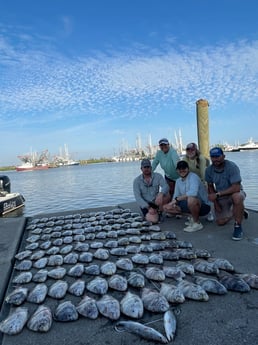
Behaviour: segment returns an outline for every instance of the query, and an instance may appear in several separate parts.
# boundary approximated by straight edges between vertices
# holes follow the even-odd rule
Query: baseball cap
[[[149,159],[143,159],[141,162],[141,167],[144,167],[151,166],[151,163]]]
[[[177,164],[176,169],[181,170],[179,169],[184,169],[189,168],[189,166],[187,162],[182,160],[183,161],[179,161]]]
[[[190,143],[186,146],[186,150],[197,150],[197,145],[194,143]]]
[[[218,157],[224,154],[222,149],[219,147],[213,147],[210,151],[210,157]]]
[[[164,145],[169,145],[169,143],[168,139],[164,138],[163,138],[159,140],[159,145],[166,144]]]

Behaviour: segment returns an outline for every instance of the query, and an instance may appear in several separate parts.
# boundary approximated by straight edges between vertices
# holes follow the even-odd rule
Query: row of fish
[[[207,250],[193,248],[190,242],[177,240],[174,231],[162,232],[160,227],[143,221],[140,215],[129,210],[117,209],[111,211],[33,219],[26,226],[27,236],[23,249],[16,256],[14,275],[11,282],[14,288],[7,296],[5,301],[14,307],[9,316],[0,323],[0,331],[9,334],[18,334],[26,324],[29,329],[40,332],[47,332],[51,327],[53,321],[69,321],[78,319],[79,315],[92,319],[101,315],[118,322],[116,327],[139,335],[144,338],[165,343],[174,338],[176,321],[169,305],[183,303],[186,298],[201,301],[208,301],[209,293],[224,294],[229,290],[248,292],[252,288],[258,288],[258,277],[253,274],[237,274],[233,266],[228,260],[212,257]],[[141,322],[120,320],[121,315],[144,322],[144,309],[154,313],[163,313],[166,337]],[[66,298],[67,292],[76,297],[82,297],[77,304],[69,300],[60,303],[54,311],[46,304],[50,297],[58,300]],[[28,307],[19,307],[24,302],[40,304],[30,317]],[[112,295],[120,291],[123,297],[118,299]],[[196,275],[197,271],[205,275]]]

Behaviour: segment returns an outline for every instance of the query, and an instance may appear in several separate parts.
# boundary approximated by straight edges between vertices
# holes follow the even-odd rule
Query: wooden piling
[[[198,144],[200,152],[208,159],[209,159],[209,146],[210,148],[209,139],[209,119],[208,110],[209,104],[207,100],[203,99],[199,99],[196,103],[197,122],[197,126]]]

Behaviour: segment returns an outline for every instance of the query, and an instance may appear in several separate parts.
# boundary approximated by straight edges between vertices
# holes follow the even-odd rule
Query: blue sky
[[[18,155],[46,149],[53,155],[59,153],[59,148],[67,144],[70,152],[77,160],[93,157],[113,156],[122,147],[135,147],[136,138],[139,134],[143,146],[147,145],[147,139],[150,133],[154,145],[163,137],[168,137],[171,142],[175,142],[174,132],[181,129],[184,144],[197,140],[196,117],[196,101],[201,98],[209,101],[210,144],[227,142],[232,144],[246,142],[250,136],[258,142],[258,26],[257,22],[258,4],[257,0],[179,0],[7,0],[0,0],[0,141],[1,147],[0,166],[19,163]]]

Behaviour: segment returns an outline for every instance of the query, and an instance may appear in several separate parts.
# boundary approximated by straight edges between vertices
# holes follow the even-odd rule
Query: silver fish
[[[31,261],[32,260],[36,260],[40,259],[45,256],[45,251],[43,250],[39,250],[35,252],[30,256]]]
[[[161,232],[159,233],[155,233],[151,234],[151,239],[153,240],[157,240],[161,241],[166,240],[166,236],[165,233]]]
[[[27,259],[21,261],[13,267],[16,268],[14,269],[21,271],[27,271],[31,269],[32,265],[32,261]]]
[[[163,270],[165,274],[166,277],[172,278],[178,281],[183,279],[185,277],[185,273],[178,267],[168,266],[163,266]]]
[[[143,303],[140,297],[139,296],[128,291],[125,296],[124,296],[120,302],[121,312],[127,316],[136,319],[140,318],[143,316],[144,310]]]
[[[21,273],[15,277],[13,277],[15,278],[11,281],[16,284],[20,284],[29,283],[32,279],[32,273],[28,271],[28,272],[26,271]]]
[[[26,251],[19,252],[19,253],[15,255],[15,258],[18,260],[22,260],[26,258],[31,256],[32,252],[31,250],[24,250]]]
[[[152,341],[158,342],[163,344],[167,344],[169,342],[168,341],[161,333],[154,329],[150,327],[134,321],[121,321],[116,324],[116,328],[119,329],[123,330],[136,334],[145,339]]]
[[[44,257],[41,258],[37,260],[33,263],[33,267],[40,269],[45,268],[48,262],[48,258]]]
[[[61,246],[63,243],[63,239],[62,238],[58,238],[54,240],[52,241],[54,242],[52,242],[54,246]]]
[[[40,248],[45,250],[50,248],[50,247],[52,244],[50,240],[48,240],[44,242],[39,245]]]
[[[60,249],[60,254],[66,255],[66,254],[70,253],[73,249],[73,245],[68,245],[64,246],[64,247]]]
[[[129,237],[129,239],[130,243],[139,244],[142,242],[140,237],[138,236],[133,236]]]
[[[68,253],[63,259],[63,262],[67,264],[76,264],[78,260],[79,256],[77,253],[72,252]]]
[[[234,267],[228,260],[220,258],[208,258],[208,260],[206,261],[213,263],[216,268],[221,269],[227,271],[234,272]]]
[[[141,299],[142,297],[143,304],[145,309],[152,312],[164,312],[168,310],[169,308],[169,304],[166,298],[163,296],[158,292],[148,288],[144,287],[142,290]]]
[[[84,272],[84,265],[82,264],[77,264],[72,267],[71,267],[67,273],[69,276],[76,277],[81,277]]]
[[[135,254],[134,257],[133,255],[131,259],[134,263],[139,264],[145,264],[145,265],[149,263],[149,257],[147,255],[141,254]]]
[[[108,285],[107,281],[103,278],[99,277],[96,277],[96,278],[90,281],[87,285],[87,289],[91,292],[95,293],[96,294],[103,295],[107,293],[108,289]]]
[[[75,296],[82,296],[84,292],[85,288],[85,284],[86,285],[84,280],[79,279],[77,280],[73,283],[73,284],[69,286],[68,291],[70,293]]]
[[[118,301],[113,297],[109,295],[104,295],[101,299],[96,302],[99,312],[104,316],[112,320],[118,320],[120,316],[120,305]]]
[[[20,286],[22,287],[18,287],[9,294],[7,296],[5,299],[6,302],[10,304],[12,304],[18,306],[22,304],[26,299],[28,294],[28,289],[24,287]]]
[[[102,242],[94,242],[90,244],[90,248],[95,249],[101,248],[105,246],[104,245]]]
[[[191,264],[186,262],[180,261],[178,261],[176,265],[177,269],[178,268],[186,274],[194,275],[193,274],[195,273],[194,266]]]
[[[31,243],[36,242],[40,239],[40,235],[33,235],[31,236],[26,239],[27,242]]]
[[[125,246],[129,245],[130,242],[128,237],[123,237],[117,240],[118,247],[119,246]]]
[[[149,253],[153,252],[153,249],[151,245],[149,244],[141,244],[140,247],[140,251],[143,252]]]
[[[168,302],[173,303],[182,303],[186,300],[185,299],[183,292],[177,286],[163,282],[161,285],[160,294],[164,296],[167,300]]]
[[[53,269],[49,271],[48,270],[47,276],[48,274],[48,277],[55,279],[62,279],[66,274],[66,269],[63,267],[58,267]]]
[[[110,254],[117,256],[126,256],[128,253],[126,249],[127,248],[120,247],[116,247],[118,248],[114,248],[110,249]]]
[[[89,249],[89,244],[87,243],[83,243],[79,242],[74,246],[74,250],[81,252],[87,252]]]
[[[29,245],[25,246],[25,249],[28,250],[34,250],[39,247],[39,243],[35,242],[31,243]]]
[[[41,303],[45,300],[47,294],[48,288],[44,283],[40,283],[42,284],[37,284],[34,288],[28,295],[27,300],[28,302],[40,304]]]
[[[109,275],[107,276],[113,275],[116,271],[117,268],[115,263],[111,262],[107,262],[103,264],[100,267],[100,272],[105,275]]]
[[[219,272],[219,270],[216,265],[212,262],[208,262],[207,260],[201,259],[197,258],[199,259],[193,260],[192,264],[193,263],[194,268],[196,271],[208,274],[218,274]]]
[[[77,310],[79,314],[83,316],[91,319],[95,319],[98,317],[99,313],[96,302],[96,300],[86,295],[83,298],[76,307]]]
[[[218,276],[219,281],[225,286],[227,290],[237,291],[238,292],[249,292],[250,290],[250,286],[246,283],[244,279],[241,278],[226,272],[220,272]]]
[[[245,273],[243,274],[235,274],[235,276],[244,280],[251,288],[258,289],[258,275],[254,274],[251,274]]]
[[[56,282],[51,286],[50,287],[48,291],[48,295],[53,298],[58,299],[62,299],[65,295],[68,289],[68,283],[65,281],[59,280]]]
[[[176,239],[176,234],[175,233],[171,231],[166,231],[168,232],[165,232],[167,240],[168,239]]]
[[[73,237],[71,236],[65,236],[63,239],[63,243],[65,244],[69,244],[73,242]]]
[[[211,257],[211,255],[209,251],[205,249],[194,249],[195,255],[196,253],[197,258],[207,258]]]
[[[171,251],[164,251],[160,252],[160,253],[163,257],[164,260],[175,261],[175,260],[179,260],[179,253]]]
[[[61,266],[63,263],[63,256],[61,255],[56,254],[58,255],[50,255],[48,261],[48,266]]]
[[[71,301],[66,301],[60,304],[59,304],[55,311],[54,315],[54,319],[57,321],[65,322],[74,321],[78,319],[78,313],[76,309],[76,308]]]
[[[138,246],[134,245],[128,245],[127,247],[126,245],[126,250],[128,254],[135,254],[140,252],[140,250]]]
[[[172,310],[169,310],[164,313],[164,326],[166,335],[168,340],[170,341],[174,340],[174,339],[176,332],[177,321],[175,315]]]
[[[199,285],[196,284],[185,280],[183,280],[178,283],[177,287],[181,290],[185,297],[189,298],[190,299],[202,301],[208,301],[209,299],[209,297],[205,290]]]
[[[145,285],[145,277],[141,274],[133,272],[130,272],[130,274],[128,280],[128,284],[136,288],[143,288]]]
[[[163,256],[160,254],[153,253],[155,254],[151,254],[149,257],[149,262],[155,264],[159,264],[159,265],[163,264]]]
[[[95,264],[92,264],[94,265],[91,265],[84,267],[84,271],[86,274],[93,275],[99,275],[100,273],[100,269],[99,265]]]
[[[126,278],[120,275],[116,274],[114,274],[108,281],[108,283],[109,287],[115,290],[120,291],[126,291],[127,289],[127,282]]]
[[[90,252],[84,252],[80,254],[78,260],[81,262],[88,263],[92,261],[93,259],[93,254]]]
[[[102,260],[107,260],[109,257],[109,250],[101,248],[100,248],[96,250],[94,254],[93,254],[95,258]]]
[[[179,256],[179,258],[184,259],[193,259],[197,258],[197,256],[194,250],[190,249],[186,248],[188,249],[182,248],[177,248],[179,249],[175,249],[175,254],[176,252]]]
[[[14,335],[20,333],[25,325],[27,321],[29,316],[28,312],[28,308],[20,307],[18,307],[5,319],[0,323],[0,331],[3,333],[10,335]]]
[[[148,267],[145,272],[145,275],[148,279],[156,281],[164,281],[166,277],[164,271],[156,267]]]
[[[59,253],[60,252],[60,248],[56,246],[53,246],[49,248],[46,252],[47,255],[54,255]]]
[[[121,258],[116,261],[116,264],[117,268],[118,268],[122,269],[126,271],[130,271],[133,270],[133,266],[134,267],[132,262],[130,258]]]
[[[161,231],[161,230],[160,226],[156,225],[152,225],[150,226],[149,227],[149,231],[153,231],[157,232]]]
[[[109,248],[114,248],[118,247],[118,241],[114,240],[109,240],[111,241],[106,241],[108,242],[104,243],[104,247]]]
[[[27,327],[31,330],[37,332],[48,332],[50,329],[52,325],[52,313],[49,307],[45,305],[40,305],[32,315],[27,324]]]
[[[208,292],[221,295],[227,293],[227,288],[216,279],[212,278],[208,278],[199,276],[195,276],[194,278],[194,282],[199,285],[207,292]]]
[[[47,279],[48,275],[48,271],[43,269],[39,270],[36,274],[35,272],[35,275],[33,275],[32,280],[33,282],[42,283],[40,282],[45,282]]]

